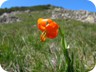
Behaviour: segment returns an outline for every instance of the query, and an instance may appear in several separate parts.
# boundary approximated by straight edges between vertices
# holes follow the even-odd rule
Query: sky
[[[51,4],[51,5],[63,7],[63,8],[73,10],[86,10],[92,12],[96,12],[96,8],[94,4],[88,0],[8,0],[2,4],[1,8],[9,8],[19,6],[17,7],[26,6],[30,6],[43,5]]]

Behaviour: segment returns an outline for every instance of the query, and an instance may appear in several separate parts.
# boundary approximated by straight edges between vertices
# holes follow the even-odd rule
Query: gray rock
[[[54,8],[56,9],[52,10],[52,14],[51,18],[54,19],[59,19],[57,18],[66,19],[73,19],[78,20],[83,22],[96,23],[96,13],[94,11],[94,13],[82,10],[74,11],[76,10],[69,10],[61,8]]]
[[[1,15],[0,18],[0,23],[5,23],[5,24],[9,23],[18,22],[21,20],[14,15],[10,13],[11,14],[7,13],[5,13]]]

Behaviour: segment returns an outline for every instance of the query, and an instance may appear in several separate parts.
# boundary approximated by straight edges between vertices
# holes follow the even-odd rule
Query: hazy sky
[[[62,7],[67,9],[76,10],[86,10],[96,12],[96,9],[94,5],[92,5],[94,4],[87,0],[9,0],[4,3],[3,4],[1,7],[2,8],[8,7],[7,8],[18,6],[29,6],[40,5],[44,5],[49,4]]]

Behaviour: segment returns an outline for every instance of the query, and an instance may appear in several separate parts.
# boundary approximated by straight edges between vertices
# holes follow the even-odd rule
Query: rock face
[[[28,13],[32,12],[30,10],[26,10],[24,11],[14,11],[10,13],[3,13],[0,17],[0,23],[5,23],[6,24],[16,22],[20,22],[22,20],[20,18],[16,17],[17,14]]]
[[[52,14],[51,18],[54,19],[59,19],[57,18],[66,19],[73,19],[78,20],[83,22],[96,23],[96,13],[94,13],[82,10],[76,11],[72,10],[68,10],[60,8],[54,8],[56,9],[52,10]]]
[[[73,10],[69,10],[61,8],[54,8],[52,11],[51,9],[47,11],[50,11],[47,13],[51,12],[52,13],[51,18],[54,19],[59,19],[57,18],[64,19],[72,19],[84,22],[94,23],[95,25],[96,21],[96,14],[94,11],[93,13],[91,12],[86,11],[82,10],[77,10],[79,11]],[[0,23],[5,23],[5,24],[9,23],[18,22],[22,20],[17,17],[16,18],[16,14],[28,13],[32,12],[30,10],[26,10],[24,11],[16,11],[9,13],[5,13],[0,16]],[[38,12],[39,12],[39,11],[38,10]]]
[[[7,23],[5,24],[9,23],[18,22],[20,21],[20,19],[16,17],[16,16],[10,13],[11,14],[5,13],[4,14],[0,16],[0,23]]]

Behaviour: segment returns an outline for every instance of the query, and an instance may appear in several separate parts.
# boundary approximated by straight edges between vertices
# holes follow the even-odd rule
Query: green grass
[[[49,13],[46,11],[34,11],[29,14],[30,13],[24,13],[16,15],[23,21],[19,22],[10,24],[0,24],[0,63],[4,68],[5,69],[10,72],[65,72],[65,61],[62,49],[61,43],[61,39],[60,35],[54,39],[47,39],[46,42],[41,43],[40,38],[41,31],[39,31],[36,25],[37,21],[37,19],[41,17],[44,18],[50,18],[51,14],[49,11]],[[83,22],[73,20],[67,19],[69,20],[58,19],[53,20],[56,21],[65,32],[65,36],[67,43],[70,47],[68,50],[70,57],[73,61],[73,64],[74,72],[89,72],[86,70],[94,68],[93,67],[95,63],[96,65],[96,24],[83,23]]]

